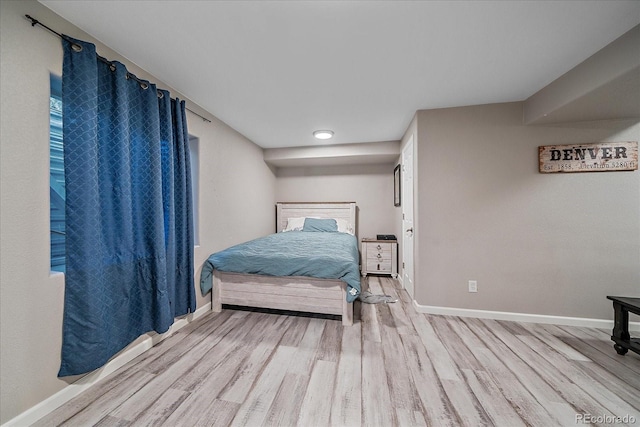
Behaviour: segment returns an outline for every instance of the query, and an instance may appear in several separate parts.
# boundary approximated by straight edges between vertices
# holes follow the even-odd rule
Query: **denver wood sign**
[[[631,142],[601,143],[578,145],[539,146],[539,171],[543,173],[572,172],[629,171],[638,169],[638,141]]]

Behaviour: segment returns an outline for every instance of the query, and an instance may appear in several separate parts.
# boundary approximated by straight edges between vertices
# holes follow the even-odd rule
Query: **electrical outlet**
[[[478,292],[477,285],[477,281],[473,280],[469,280],[468,285],[468,291],[471,292]]]

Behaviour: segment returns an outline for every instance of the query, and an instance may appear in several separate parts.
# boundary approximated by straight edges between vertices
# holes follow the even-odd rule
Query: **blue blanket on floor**
[[[200,284],[203,295],[211,290],[213,270],[228,272],[277,276],[305,276],[319,278],[343,280],[347,285],[347,301],[352,303],[361,293],[360,280],[358,243],[355,236],[346,233],[334,232],[317,232],[291,231],[274,234],[237,245],[213,254],[205,261],[201,274]]]

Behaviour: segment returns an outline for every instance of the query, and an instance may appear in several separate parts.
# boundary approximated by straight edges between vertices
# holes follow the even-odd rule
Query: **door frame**
[[[402,285],[412,299],[414,299],[415,291],[415,219],[415,188],[414,184],[415,176],[415,139],[413,133],[403,148],[401,154],[402,176],[401,182],[402,188],[402,208],[401,231],[402,253],[402,267],[401,271]],[[411,215],[413,222],[413,237],[411,240],[411,248],[407,247],[405,240],[405,215],[407,212],[407,196],[408,192],[411,196],[411,201],[410,205],[412,210]],[[409,289],[405,280],[405,260],[410,250],[412,262],[410,276],[412,282]],[[406,176],[405,172],[407,161],[406,156],[410,149],[411,153],[411,163],[412,173],[410,176],[410,182],[405,182]]]

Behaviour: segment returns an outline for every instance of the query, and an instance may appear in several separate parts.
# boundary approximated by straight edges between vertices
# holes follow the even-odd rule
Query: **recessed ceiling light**
[[[313,132],[314,137],[317,139],[324,140],[332,138],[334,134],[334,132],[330,130],[318,130]]]

